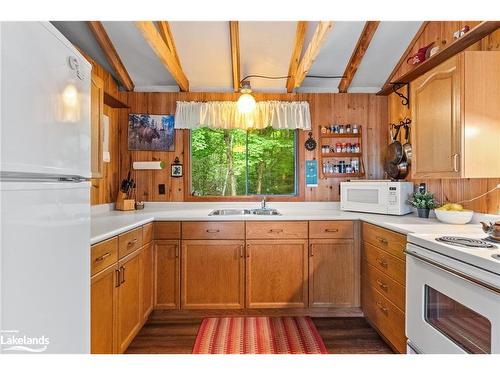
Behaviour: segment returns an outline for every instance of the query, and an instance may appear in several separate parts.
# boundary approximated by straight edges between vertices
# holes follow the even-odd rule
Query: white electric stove
[[[406,334],[408,338],[409,352],[428,353],[500,353],[500,243],[484,239],[487,235],[477,230],[463,231],[457,228],[454,233],[408,234],[406,273]]]

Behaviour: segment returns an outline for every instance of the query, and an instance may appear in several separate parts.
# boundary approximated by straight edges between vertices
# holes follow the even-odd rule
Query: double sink
[[[268,215],[273,216],[282,215],[277,209],[269,208],[258,208],[256,209],[218,209],[212,210],[209,214],[209,216],[230,216],[253,215],[259,215],[264,216]]]

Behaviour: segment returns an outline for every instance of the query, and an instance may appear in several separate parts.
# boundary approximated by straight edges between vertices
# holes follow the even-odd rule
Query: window
[[[199,128],[191,131],[191,190],[194,195],[201,196],[237,196],[260,195],[296,195],[297,191],[296,177],[297,173],[296,152],[296,130],[280,130],[269,128],[255,130]]]

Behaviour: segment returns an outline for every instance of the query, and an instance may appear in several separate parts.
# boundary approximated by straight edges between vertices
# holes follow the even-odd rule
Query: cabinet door
[[[357,284],[356,280],[361,275],[357,274],[359,267],[356,267],[355,260],[354,242],[351,240],[321,240],[310,240],[309,251],[309,307],[352,307],[356,306],[359,292],[355,289]]]
[[[221,308],[244,308],[244,277],[245,273],[244,254],[244,240],[187,240],[182,242],[182,260],[181,307],[188,309]]]
[[[140,269],[141,281],[140,285],[141,289],[141,316],[143,321],[146,321],[153,308],[154,270],[153,263],[153,245],[151,242],[144,246],[141,252],[140,259]]]
[[[247,240],[246,257],[247,264],[246,293],[246,307],[251,308],[307,307],[308,269],[307,240],[284,240]]]
[[[91,354],[111,354],[116,352],[115,337],[116,337],[117,307],[117,285],[118,281],[116,264],[102,271],[91,278]]]
[[[91,178],[101,178],[103,174],[103,124],[104,98],[104,83],[101,78],[92,73],[91,80]]]
[[[156,240],[154,247],[154,265],[155,269],[154,274],[154,303],[156,308],[163,309],[178,309],[180,305],[180,244],[178,240]]]
[[[410,100],[412,111],[412,143],[413,147],[412,174],[413,178],[427,178],[460,177],[462,157],[461,144],[461,67],[462,55],[456,55],[409,84],[411,88]]]
[[[140,328],[142,322],[140,300],[140,259],[142,248],[121,260],[119,264],[120,274],[120,285],[118,289],[118,352],[123,353],[126,349],[133,338]]]

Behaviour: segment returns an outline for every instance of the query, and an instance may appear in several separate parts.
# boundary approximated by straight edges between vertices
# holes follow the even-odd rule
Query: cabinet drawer
[[[91,276],[103,270],[118,261],[118,237],[112,237],[114,238],[96,244],[91,247]]]
[[[182,227],[182,239],[225,239],[229,240],[236,239],[245,239],[245,222],[183,222]]]
[[[308,223],[305,221],[269,221],[265,222],[246,222],[246,235],[247,239],[266,239],[287,238],[292,239],[299,238],[301,239],[308,238]]]
[[[365,260],[362,261],[362,274],[363,282],[366,282],[387,298],[403,311],[405,311],[405,287],[394,280],[371,265]]]
[[[318,239],[327,238],[353,238],[353,223],[350,221],[309,221],[309,237]]]
[[[160,240],[176,239],[180,239],[181,230],[181,226],[180,222],[173,222],[164,221],[160,222],[154,222],[154,238]]]
[[[363,283],[363,310],[370,321],[393,347],[397,351],[400,353],[406,353],[405,321],[405,314],[397,307],[375,289],[367,283]]]
[[[125,233],[118,236],[119,250],[119,257],[120,259],[125,256],[140,248],[142,245],[143,234],[142,233],[142,227],[137,229],[129,231]]]
[[[143,244],[147,244],[151,242],[153,238],[153,223],[150,223],[143,226]]]
[[[363,240],[372,244],[380,248],[401,259],[405,259],[404,251],[406,246],[406,236],[387,230],[381,228],[371,224],[363,223]]]
[[[393,256],[386,252],[364,241],[363,246],[363,256],[369,264],[373,266],[380,271],[385,274],[389,276],[395,280],[405,286],[405,262],[402,260]]]

